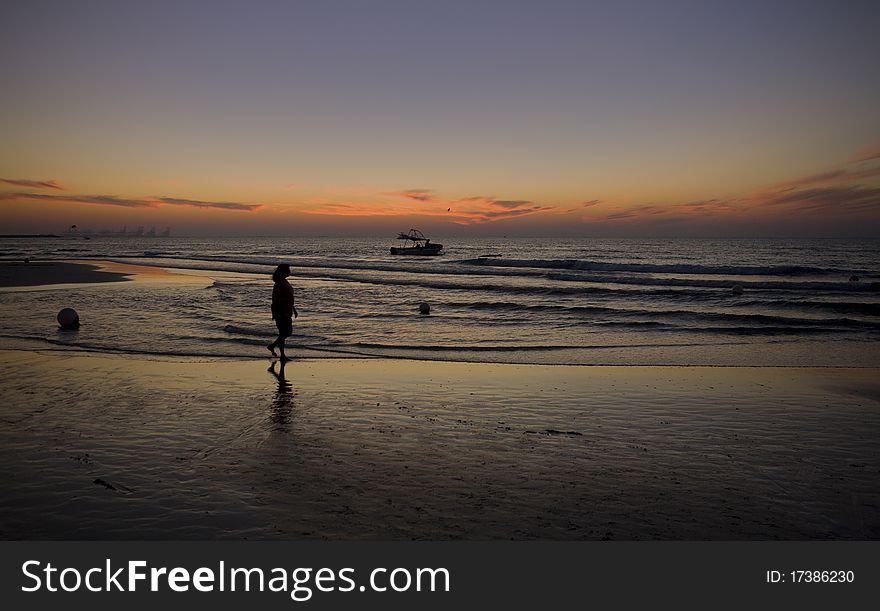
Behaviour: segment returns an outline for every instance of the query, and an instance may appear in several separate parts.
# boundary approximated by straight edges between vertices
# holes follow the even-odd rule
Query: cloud
[[[126,207],[145,208],[143,207],[153,208],[157,207],[158,203],[152,200],[142,199],[133,199],[121,198],[109,195],[55,195],[36,193],[21,192],[0,195],[0,199],[5,200],[18,200],[23,199],[35,201],[47,201],[61,203],[74,203],[117,206]]]
[[[857,163],[876,159],[880,159],[880,142],[876,142],[861,149],[856,154],[851,160],[852,163]]]
[[[530,200],[503,200],[488,196],[472,196],[453,200],[448,200],[442,203],[448,204],[448,209],[453,221],[457,224],[464,225],[481,224],[522,217],[552,211],[550,207],[539,205]]]
[[[731,211],[741,207],[738,202],[733,200],[709,199],[705,200],[700,200],[678,204],[674,205],[675,210],[693,214],[712,214],[724,211]]]
[[[809,214],[820,212],[835,216],[868,212],[880,212],[880,188],[852,186],[831,186],[806,189],[771,192],[766,191],[731,200],[712,199],[664,206],[646,205],[618,209],[604,216],[583,219],[589,222],[676,222],[690,220],[712,218],[720,220],[727,217],[742,218],[771,211],[788,216],[799,213]]]
[[[455,217],[454,222],[461,224],[479,224],[551,211],[551,207],[538,205],[530,200],[501,200],[488,196],[472,196],[449,201],[451,211]]]
[[[471,196],[454,199],[443,198],[430,189],[409,189],[402,191],[382,192],[376,193],[369,201],[357,202],[332,202],[322,199],[313,201],[314,207],[302,211],[308,214],[334,216],[408,216],[441,217],[445,220],[464,225],[488,223],[551,211],[552,208],[536,204],[532,200],[518,199],[503,200],[487,196]],[[414,208],[410,202],[400,200],[412,200],[426,205]]]
[[[836,216],[872,211],[880,213],[880,188],[851,185],[819,187],[810,189],[787,190],[774,192],[763,191],[740,198],[727,200],[713,199],[664,206],[646,205],[618,209],[604,216],[583,219],[591,222],[620,221],[640,222],[644,221],[659,222],[661,217],[672,223],[672,219],[679,221],[711,218],[720,219],[734,217],[740,218],[771,211],[775,214],[791,215],[798,213],[808,214],[822,212]]]
[[[826,184],[832,184],[851,183],[866,179],[880,176],[880,166],[855,171],[842,168],[827,171],[802,177],[796,179],[775,184],[767,188],[769,192],[788,190],[815,185]]]
[[[157,200],[163,204],[201,208],[209,208],[226,210],[245,211],[254,211],[263,207],[263,204],[258,204],[231,202],[224,202],[196,200],[162,197]]]
[[[403,214],[399,211],[389,209],[380,205],[340,203],[322,203],[317,208],[306,209],[302,211],[307,214],[333,216],[354,216],[361,217],[384,216],[398,216]],[[419,215],[426,215],[430,216],[433,214],[419,212]]]
[[[813,210],[822,209],[840,212],[860,210],[875,208],[880,212],[880,188],[872,188],[856,186],[847,186],[843,187],[830,187],[809,189],[782,193],[759,200],[754,204],[760,206],[788,206],[803,210]]]
[[[866,167],[863,162],[880,157],[880,151],[869,148],[863,150],[847,165],[777,183],[738,197],[723,199],[716,198],[664,205],[648,204],[615,208],[605,215],[583,216],[584,221],[594,223],[611,222],[650,223],[713,219],[717,220],[734,219],[738,220],[763,218],[767,215],[781,215],[825,213],[831,218],[849,214],[880,213],[880,189],[871,185],[880,174],[880,166],[872,165]],[[596,199],[583,203],[591,208]]]
[[[604,220],[608,220],[610,221],[627,219],[668,213],[666,208],[656,205],[650,204],[652,205],[643,205],[631,208],[623,209],[609,214],[604,217]]]
[[[528,200],[493,200],[489,202],[489,205],[502,208],[509,209],[513,209],[520,208],[527,205],[531,204],[532,202]]]
[[[64,190],[64,186],[57,181],[53,180],[43,181],[39,181],[23,179],[10,179],[0,178],[0,182],[20,187],[41,189],[42,188]]]
[[[251,204],[232,202],[219,202],[183,199],[163,197],[159,198],[153,197],[136,199],[107,195],[55,195],[36,193],[21,192],[0,195],[0,200],[24,200],[99,205],[135,208],[156,208],[165,205],[240,211],[253,211],[261,208],[263,204]]]
[[[404,198],[424,202],[430,202],[436,200],[431,189],[407,189],[402,191],[386,192],[380,194],[380,195]]]
[[[496,220],[503,218],[511,218],[533,214],[544,211],[550,210],[550,207],[536,206],[514,210],[500,211],[489,211],[476,215],[475,218],[483,218]]]

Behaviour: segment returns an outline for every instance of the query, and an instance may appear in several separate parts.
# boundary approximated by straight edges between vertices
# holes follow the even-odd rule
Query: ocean
[[[831,366],[880,366],[880,240],[736,239],[657,239],[459,238],[436,236],[446,247],[440,257],[413,258],[390,255],[393,239],[369,238],[20,238],[0,240],[0,260],[97,259],[191,270],[208,275],[203,284],[129,282],[0,290],[0,337],[4,344],[151,355],[202,357],[267,358],[264,346],[275,336],[269,308],[272,284],[269,274],[279,262],[291,264],[299,316],[288,344],[292,354],[314,357],[391,357],[433,360],[559,364]],[[78,332],[59,331],[54,316],[61,307],[75,307],[84,323]],[[418,313],[422,302],[430,304],[430,315]]]

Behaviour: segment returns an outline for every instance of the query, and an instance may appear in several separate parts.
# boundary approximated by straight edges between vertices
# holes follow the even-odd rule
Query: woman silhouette
[[[294,294],[293,288],[287,280],[291,273],[289,265],[283,263],[277,267],[272,276],[274,283],[271,308],[272,312],[272,317],[275,321],[278,331],[278,338],[266,347],[276,357],[275,347],[279,348],[281,361],[289,360],[284,351],[284,340],[292,334],[293,318],[297,317],[298,313],[295,307]]]

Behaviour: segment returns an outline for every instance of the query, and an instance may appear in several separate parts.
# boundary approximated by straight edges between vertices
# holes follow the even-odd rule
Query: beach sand
[[[183,360],[42,351],[0,350],[0,467],[0,536],[9,539],[261,539],[284,538],[381,539],[875,539],[880,537],[880,379],[876,369],[647,367],[587,367],[453,363],[371,359],[295,360],[285,367],[285,381],[267,370],[268,360]]]

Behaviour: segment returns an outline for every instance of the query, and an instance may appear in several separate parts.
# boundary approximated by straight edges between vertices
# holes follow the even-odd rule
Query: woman
[[[274,283],[272,294],[272,317],[275,321],[278,329],[278,338],[266,347],[276,357],[275,347],[279,348],[281,361],[289,360],[284,351],[284,340],[292,334],[292,318],[299,316],[294,304],[294,295],[293,288],[286,279],[292,274],[289,265],[283,263],[277,267],[272,276]]]

